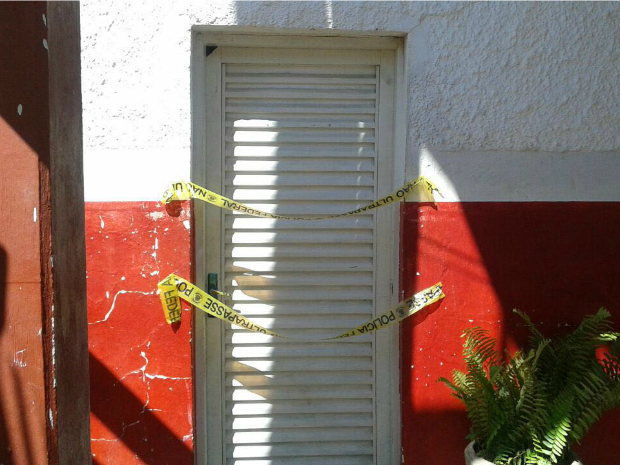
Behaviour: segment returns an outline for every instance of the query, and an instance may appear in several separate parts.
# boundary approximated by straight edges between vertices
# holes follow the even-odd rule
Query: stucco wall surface
[[[193,463],[192,446],[193,439],[190,328],[189,308],[183,322],[172,327],[165,323],[156,289],[161,275],[173,272],[186,277],[190,274],[189,243],[189,213],[186,209],[177,217],[168,216],[160,202],[90,202],[86,204],[85,223],[88,280],[88,323],[91,401],[91,430],[93,465],[162,464],[188,465]]]
[[[620,150],[620,51],[620,4],[608,3],[558,3],[318,2],[245,2],[225,3],[190,0],[176,2],[117,0],[102,2],[84,0],[82,6],[85,179],[87,201],[156,200],[169,180],[189,176],[190,136],[190,28],[195,25],[233,25],[284,28],[304,28],[399,32],[408,34],[408,170],[412,176],[418,169],[418,147],[476,151],[605,152]],[[111,184],[122,185],[122,189],[111,189]],[[176,162],[163,169],[162,162]]]
[[[561,276],[557,268],[567,275],[557,285],[575,293],[575,281],[602,283],[587,303],[559,316],[553,309],[542,316],[573,324],[597,305],[607,305],[618,315],[613,251],[601,240],[615,216],[600,219],[602,211],[616,211],[620,196],[617,180],[620,164],[620,3],[276,2],[137,1],[133,0],[82,1],[82,17],[85,180],[89,255],[89,317],[93,368],[100,368],[94,395],[93,449],[96,463],[191,463],[190,333],[187,324],[176,333],[164,323],[154,291],[156,280],[177,269],[189,276],[189,216],[169,218],[156,201],[170,181],[189,177],[191,132],[190,71],[190,29],[196,25],[225,25],[267,28],[322,29],[399,33],[407,37],[407,178],[424,173],[438,185],[445,196],[437,211],[419,213],[417,204],[402,206],[401,266],[405,291],[440,279],[451,286],[441,309],[419,327],[403,326],[401,345],[404,463],[459,463],[466,426],[464,414],[432,380],[458,366],[459,334],[464,325],[484,324],[499,334],[509,327],[508,314],[514,306],[536,311],[540,302],[553,304],[533,277]],[[154,252],[153,239],[158,230],[162,235],[161,253],[179,252],[155,262],[159,268],[142,269]],[[447,317],[454,322],[441,341],[430,326]],[[567,257],[574,249],[593,252],[571,269]],[[179,365],[164,357],[161,351],[183,354]],[[607,458],[590,454],[588,463],[608,463]],[[443,458],[435,455],[438,443],[446,444]],[[424,425],[437,425],[435,437],[424,430]],[[531,260],[539,267],[541,275],[529,273]],[[168,451],[177,450],[184,457],[171,460]],[[556,236],[564,239],[556,248]],[[118,391],[126,392],[118,403]]]

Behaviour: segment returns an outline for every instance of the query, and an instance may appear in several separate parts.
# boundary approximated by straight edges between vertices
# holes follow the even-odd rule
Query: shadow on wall
[[[91,353],[89,358],[91,383],[95,383],[100,389],[91,389],[91,412],[117,437],[112,441],[121,441],[128,448],[144,463],[149,464],[153,463],[170,464],[183,463],[193,463],[193,452],[183,441],[149,410],[145,407],[144,402],[135,395],[100,361]],[[129,414],[136,414],[140,418],[133,429],[119,420]],[[157,455],[153,455],[153,445],[144,440],[148,429],[148,437],[158,439]],[[92,463],[98,463],[95,457]]]
[[[402,357],[403,445],[406,464],[431,463],[438,465],[461,463],[469,423],[459,403],[450,396],[448,389],[434,382],[439,376],[450,376],[451,369],[462,368],[460,335],[465,328],[478,325],[490,329],[499,340],[501,349],[513,350],[527,342],[527,332],[512,309],[517,308],[526,312],[546,335],[568,331],[577,326],[584,316],[604,306],[610,310],[618,327],[620,323],[620,269],[617,265],[620,261],[620,202],[512,202],[440,202],[437,211],[429,212],[412,203],[403,206],[403,280],[405,293],[428,284],[426,280],[442,280],[446,286],[445,307],[420,327],[414,329],[408,321],[403,326],[401,347],[406,348]],[[606,414],[577,449],[585,463],[613,463],[620,454],[620,444],[617,440],[620,411]],[[460,184],[472,182],[451,166],[441,166],[457,192],[461,193],[472,187]],[[518,185],[532,181],[524,178],[513,182]]]
[[[18,7],[12,2],[0,2],[0,18],[3,18],[1,36],[4,48],[11,52],[0,54],[0,115],[5,122],[14,129],[28,146],[37,154],[41,163],[49,164],[48,140],[49,136],[47,124],[49,120],[47,99],[40,99],[48,94],[47,60],[43,61],[40,59],[47,56],[46,43],[41,40],[47,35],[47,29],[42,12],[46,12],[46,4],[42,2],[24,2]],[[27,92],[24,87],[24,82],[28,83]],[[40,65],[45,62],[45,67]]]
[[[1,358],[0,363],[0,465],[11,465],[19,463],[37,463],[43,456],[39,441],[32,442],[33,435],[45,433],[37,430],[37,425],[30,412],[31,408],[28,401],[23,376],[20,376],[17,370],[27,366],[25,361],[13,350],[5,350],[9,347],[13,348],[13,338],[8,335],[7,327],[11,324],[7,321],[8,311],[7,305],[8,255],[4,248],[0,245],[0,354]]]
[[[86,205],[87,267],[89,279],[88,295],[91,396],[91,434],[94,459],[102,464],[193,464],[191,419],[192,394],[189,327],[191,318],[188,312],[180,329],[176,334],[165,322],[156,290],[160,276],[174,271],[182,276],[189,276],[189,235],[184,223],[190,220],[186,212],[177,218],[169,217],[158,202],[91,202]]]
[[[8,465],[12,465],[13,461],[11,452],[8,446],[7,426],[5,423],[5,416],[3,408],[2,401],[5,397],[4,390],[4,382],[0,382],[0,463]],[[2,337],[6,323],[5,295],[6,291],[7,274],[7,255],[3,247],[0,246],[0,339]],[[2,377],[3,381],[5,378],[3,375]]]
[[[12,284],[9,288],[9,255],[22,260],[32,267],[31,256],[21,257],[19,247],[24,247],[38,226],[32,224],[21,228],[20,222],[22,213],[19,206],[5,203],[0,208],[4,209],[3,223],[0,227],[6,249],[0,245],[0,463],[7,465],[15,463],[39,463],[46,454],[45,443],[44,417],[42,372],[35,347],[17,351],[16,345],[26,341],[26,334],[33,329],[35,319],[19,319],[19,312],[34,304],[35,308],[40,305],[39,295],[29,295],[27,289],[39,278],[38,271],[17,283],[11,275]],[[0,137],[2,144],[0,156],[3,166],[19,157],[19,161],[5,171],[0,181],[23,186],[29,203],[37,194],[25,190],[38,182],[38,171],[49,165],[47,49],[43,40],[48,34],[43,18],[47,8],[46,2],[0,2],[0,39],[3,45],[0,56]],[[19,229],[24,239],[17,244],[9,228]],[[3,188],[3,199],[18,198],[16,193]],[[24,283],[24,289],[14,286]],[[24,327],[31,323],[33,327]]]
[[[235,11],[235,24],[243,26],[280,27],[295,28],[304,27],[308,27],[307,22],[315,23],[317,28],[330,28],[334,26],[334,21],[332,9],[332,0],[321,0],[317,1],[287,2],[257,2],[235,1],[234,5]],[[316,23],[310,18],[317,18]],[[356,7],[353,4],[348,7]],[[286,20],[282,20],[283,16]],[[318,23],[322,20],[322,24]],[[304,25],[300,25],[303,21]]]
[[[617,265],[620,259],[620,207],[619,203],[589,202],[585,203],[567,203],[463,204],[463,211],[479,249],[504,313],[504,338],[510,346],[510,338],[521,345],[527,340],[518,318],[509,312],[515,307],[527,312],[535,323],[548,335],[574,329],[585,315],[593,313],[603,305],[613,314],[617,329],[620,322],[620,269]],[[620,444],[617,440],[620,412],[616,411],[607,415],[586,437],[579,449],[585,463],[610,463],[620,455]]]

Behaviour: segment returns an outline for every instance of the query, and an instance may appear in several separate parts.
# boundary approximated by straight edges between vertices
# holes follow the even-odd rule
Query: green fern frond
[[[464,372],[455,370],[452,375],[453,380],[441,379],[464,404],[472,425],[470,437],[481,447],[481,456],[497,465],[553,465],[564,461],[572,445],[581,440],[594,423],[608,410],[620,407],[620,333],[613,332],[609,311],[601,308],[597,313],[586,317],[574,331],[561,338],[547,339],[523,312],[515,311],[523,320],[531,332],[530,349],[502,356],[496,352],[495,341],[486,330],[477,327],[464,330],[463,357],[467,368]],[[597,358],[597,348],[605,345],[610,349],[601,359]]]
[[[567,391],[564,395],[557,398],[553,401],[550,410],[551,414],[548,420],[544,426],[542,439],[540,449],[535,451],[537,455],[544,457],[551,463],[557,463],[558,459],[564,455],[567,449],[569,442],[569,435],[571,431],[571,412],[573,408],[573,395]]]
[[[464,349],[463,353],[466,364],[483,367],[489,364],[494,364],[498,362],[495,347],[496,340],[489,336],[489,331],[478,327],[474,327],[465,330],[462,337],[466,338],[464,345]]]

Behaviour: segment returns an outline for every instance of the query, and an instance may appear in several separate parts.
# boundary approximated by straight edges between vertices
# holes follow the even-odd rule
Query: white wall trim
[[[340,38],[344,39],[342,48],[360,48],[359,44],[356,46],[348,43],[354,40],[368,38],[368,46],[374,48],[388,48],[396,49],[399,45],[398,38],[404,38],[406,33],[402,31],[372,30],[351,30],[322,28],[310,29],[250,26],[224,25],[194,25],[191,32],[195,34],[200,33],[205,36],[207,42],[213,42],[221,46],[228,45],[228,41],[234,40],[238,36],[244,36],[253,39],[265,40],[269,43],[269,36],[278,36],[290,39],[296,36],[307,38]],[[254,40],[250,46],[259,47]]]
[[[84,147],[84,176],[88,181],[85,185],[84,194],[86,202],[126,202],[159,201],[170,183],[182,179],[186,179],[190,160],[190,148],[181,149],[173,148],[134,149],[112,149],[90,148]]]
[[[420,174],[426,176],[438,186],[444,197],[437,196],[438,202],[556,202],[585,201],[620,201],[620,189],[618,180],[620,175],[620,152],[569,153],[486,151],[449,151],[433,148],[422,148],[412,164],[418,171],[407,174],[412,178]]]
[[[258,47],[265,48],[285,48],[339,49],[393,50],[397,48],[400,41],[396,38],[359,36],[361,37],[322,36],[286,35],[253,35],[210,33],[204,33],[207,38],[206,45],[216,45],[230,47],[235,47],[254,48]],[[286,41],[282,40],[286,37]]]

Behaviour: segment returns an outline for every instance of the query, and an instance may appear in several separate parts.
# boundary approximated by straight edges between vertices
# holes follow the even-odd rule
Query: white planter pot
[[[486,460],[482,458],[477,455],[474,449],[474,442],[471,442],[466,448],[464,453],[465,457],[465,461],[466,465],[494,465],[493,463]],[[579,460],[572,462],[572,465],[584,465]]]
[[[493,465],[493,463],[479,457],[476,453],[474,449],[474,442],[469,443],[465,450],[465,461],[466,465]]]

